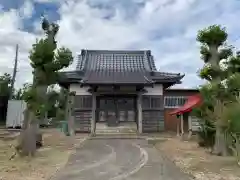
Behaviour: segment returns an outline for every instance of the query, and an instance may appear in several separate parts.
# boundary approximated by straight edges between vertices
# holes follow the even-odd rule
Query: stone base
[[[114,126],[109,127],[106,123],[97,123],[96,126],[96,135],[101,134],[136,134],[138,133],[137,126],[135,122],[122,122],[124,123],[120,123],[118,126],[112,127]]]

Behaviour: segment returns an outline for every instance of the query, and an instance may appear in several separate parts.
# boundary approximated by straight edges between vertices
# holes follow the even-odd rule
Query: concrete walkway
[[[189,180],[189,178],[178,169],[174,164],[163,157],[162,158],[160,154],[152,145],[148,144],[146,140],[126,139],[94,139],[85,141],[83,145],[77,149],[76,154],[72,155],[67,166],[56,175],[55,180],[121,180],[125,179],[126,180]]]

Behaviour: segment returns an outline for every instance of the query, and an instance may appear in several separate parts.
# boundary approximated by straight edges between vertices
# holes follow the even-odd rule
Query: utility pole
[[[11,100],[13,96],[14,90],[14,86],[16,79],[17,68],[18,58],[18,49],[19,51],[18,43],[16,46],[15,59],[13,73],[12,78],[11,85],[10,89],[11,88],[10,96],[9,99]]]

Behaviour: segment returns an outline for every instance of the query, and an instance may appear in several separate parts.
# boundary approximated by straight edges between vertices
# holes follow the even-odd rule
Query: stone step
[[[94,136],[89,138],[92,139],[145,139],[146,137],[135,134],[117,134],[111,133],[113,134],[97,134]]]
[[[126,133],[122,132],[95,132],[95,134],[100,135],[137,135],[137,133],[132,133],[124,132]]]
[[[11,135],[11,133],[4,131],[5,132],[0,132],[0,137]]]
[[[99,133],[136,133],[136,131],[124,130],[97,130],[94,132]]]

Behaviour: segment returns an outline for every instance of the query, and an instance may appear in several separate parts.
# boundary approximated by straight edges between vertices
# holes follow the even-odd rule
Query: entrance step
[[[106,133],[126,133],[135,134],[138,132],[130,129],[103,129],[99,130],[101,129],[96,129],[96,133],[101,133],[99,134]]]
[[[106,135],[122,134],[128,134],[133,135],[138,133],[137,128],[136,123],[128,123],[120,124],[117,126],[112,127],[108,126],[104,123],[97,123],[96,126],[96,134],[102,134],[100,135],[108,134]]]
[[[146,137],[136,134],[126,134],[128,133],[124,134],[116,134],[113,133],[109,134],[97,134],[94,136],[89,138],[92,139],[145,139]]]

